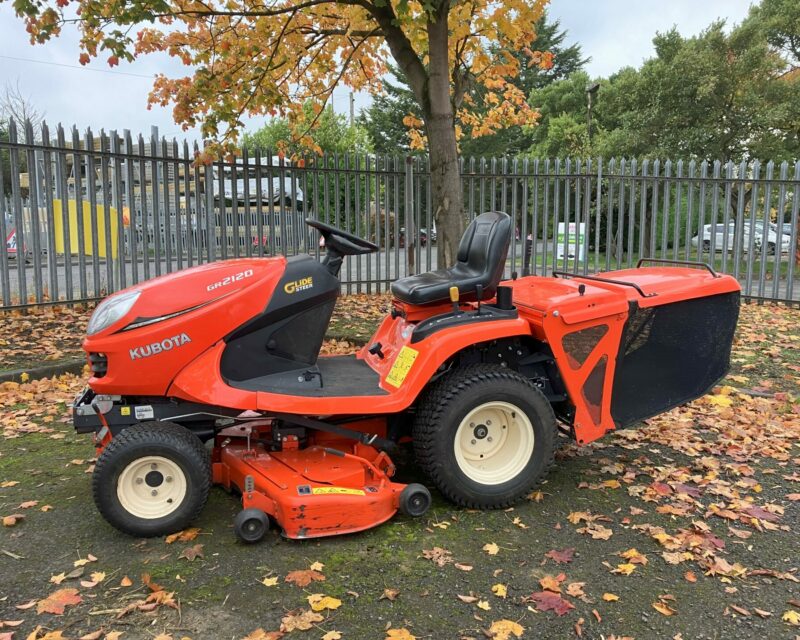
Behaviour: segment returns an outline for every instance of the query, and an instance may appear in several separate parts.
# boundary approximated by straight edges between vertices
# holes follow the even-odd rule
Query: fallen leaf
[[[13,527],[19,522],[25,519],[25,514],[19,514],[15,513],[2,518],[2,522],[3,526],[8,527]]]
[[[593,539],[608,540],[613,534],[612,530],[599,524],[592,523],[584,527],[576,530],[580,533],[584,533],[590,535]]]
[[[488,601],[484,600],[479,600],[476,605],[479,608],[483,610],[488,611],[492,608]]]
[[[498,554],[499,550],[499,547],[495,542],[485,544],[482,548],[486,553],[493,556]]]
[[[386,599],[390,601],[395,601],[400,593],[400,589],[385,588],[382,594],[379,598],[379,600]]]
[[[315,623],[323,621],[324,617],[320,614],[309,609],[298,614],[288,614],[281,619],[281,631],[286,632],[290,632],[296,630],[304,631],[312,628]]]
[[[285,582],[289,582],[301,587],[307,587],[311,582],[318,581],[325,581],[325,576],[317,571],[309,570],[299,570],[290,572],[285,578]]]
[[[62,615],[66,607],[76,605],[81,603],[82,599],[77,589],[71,588],[65,588],[50,594],[47,598],[43,599],[38,602],[37,610],[38,614],[49,613],[56,615]]]
[[[97,561],[97,558],[91,554],[88,554],[86,558],[82,558],[73,562],[75,568],[84,566],[89,563]]]
[[[310,565],[309,569],[313,571],[316,571],[321,572],[323,569],[325,565],[319,562],[315,562]]]
[[[610,602],[617,601],[619,600],[619,596],[615,594],[607,592],[602,595],[602,599],[605,601]]]
[[[666,616],[671,616],[677,612],[665,603],[661,601],[659,601],[652,603],[652,607],[660,613]]]
[[[581,597],[585,595],[583,588],[586,583],[584,582],[573,582],[568,584],[565,593],[570,596],[577,598]]]
[[[391,628],[386,631],[387,636],[385,640],[416,640],[416,636],[413,636],[407,629],[403,628]]]
[[[334,610],[339,608],[342,603],[339,599],[321,594],[318,593],[309,595],[307,599],[313,611]]]
[[[534,602],[536,607],[540,611],[546,611],[551,610],[559,616],[565,615],[570,610],[575,608],[569,601],[562,598],[557,594],[549,591],[533,593],[524,600]]]
[[[630,575],[636,569],[636,565],[629,563],[622,564],[618,564],[616,568],[612,570],[612,573],[624,575]]]
[[[120,584],[121,587],[129,587],[133,584],[130,578],[126,575],[121,579]]]
[[[269,587],[276,586],[278,582],[278,577],[265,577],[261,582],[264,586]]]
[[[165,541],[167,544],[171,544],[176,541],[183,542],[193,541],[202,530],[199,528],[192,527],[166,536]]]
[[[321,640],[341,640],[342,636],[340,632],[336,631],[329,631],[322,636]]]
[[[493,640],[510,640],[512,636],[518,638],[522,636],[524,629],[519,623],[506,619],[502,619],[492,623],[487,634]]]
[[[474,567],[471,565],[460,563],[456,563],[455,562],[454,567],[462,571],[472,571]]]
[[[693,571],[689,570],[687,570],[684,575],[684,577],[688,582],[692,583],[696,583],[697,579],[696,575]]]
[[[561,591],[560,584],[567,578],[563,573],[556,576],[546,575],[539,580],[542,589],[556,593],[560,593]]]
[[[280,640],[285,634],[281,631],[273,631],[267,632],[262,628],[258,628],[246,636],[243,640]]]
[[[440,547],[434,547],[433,549],[427,550],[423,550],[422,554],[424,558],[428,559],[435,563],[437,566],[442,567],[449,563],[453,563],[452,555],[450,551]]]
[[[196,544],[191,547],[185,548],[178,558],[184,558],[190,561],[194,561],[198,557],[204,557],[203,548],[204,544]]]
[[[800,613],[794,610],[787,610],[782,616],[782,620],[787,623],[793,626],[800,626]]]
[[[18,508],[24,509],[28,509],[38,505],[38,501],[33,500],[35,501],[26,501],[21,503]]]
[[[491,591],[498,597],[503,598],[507,598],[507,587],[500,583],[491,586]]]
[[[575,552],[575,548],[568,548],[561,550],[551,550],[545,553],[545,557],[553,559],[556,563],[568,563],[572,562]]]

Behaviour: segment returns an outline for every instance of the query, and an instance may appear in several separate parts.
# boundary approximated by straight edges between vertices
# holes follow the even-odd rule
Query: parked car
[[[715,251],[721,252],[725,247],[725,240],[727,232],[727,251],[732,252],[737,244],[736,239],[736,222],[730,222],[726,224],[715,223],[704,225],[700,233],[691,238],[691,244],[697,248],[702,243],[702,249],[710,252],[713,236]],[[751,246],[758,251],[763,245],[764,222],[757,220],[753,226],[750,220],[745,220],[742,224],[739,241],[743,251],[749,251]],[[768,243],[767,254],[774,254],[778,243],[777,225],[769,222],[767,239]],[[788,253],[791,240],[789,235],[781,234],[781,253]]]
[[[426,247],[428,237],[425,229],[419,229],[419,233],[420,247]],[[399,247],[403,248],[406,246],[405,241],[405,227],[401,227],[399,233]]]

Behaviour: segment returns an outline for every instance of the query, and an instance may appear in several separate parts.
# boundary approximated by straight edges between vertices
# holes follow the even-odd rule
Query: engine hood
[[[273,294],[277,283],[286,269],[286,259],[282,257],[229,260],[191,268],[156,278],[128,288],[109,298],[133,291],[139,294],[134,304],[123,316],[85,339],[82,346],[89,356],[103,359],[106,363],[104,376],[93,376],[89,382],[93,389],[108,393],[118,393],[123,384],[128,394],[166,392],[167,379],[162,389],[152,390],[152,380],[163,377],[164,369],[177,372],[189,361],[218,342],[238,327],[263,311]]]

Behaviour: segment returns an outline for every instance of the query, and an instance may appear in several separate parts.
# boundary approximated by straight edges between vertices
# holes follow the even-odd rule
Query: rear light
[[[102,353],[90,353],[88,357],[91,371],[92,371],[94,377],[100,378],[106,375],[108,368],[107,356]]]

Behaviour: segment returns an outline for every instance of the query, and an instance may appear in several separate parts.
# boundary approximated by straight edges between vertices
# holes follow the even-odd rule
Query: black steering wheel
[[[360,255],[372,253],[379,250],[378,245],[332,226],[308,217],[305,221],[307,225],[318,230],[324,238],[325,242],[326,248],[332,249],[342,255]]]

